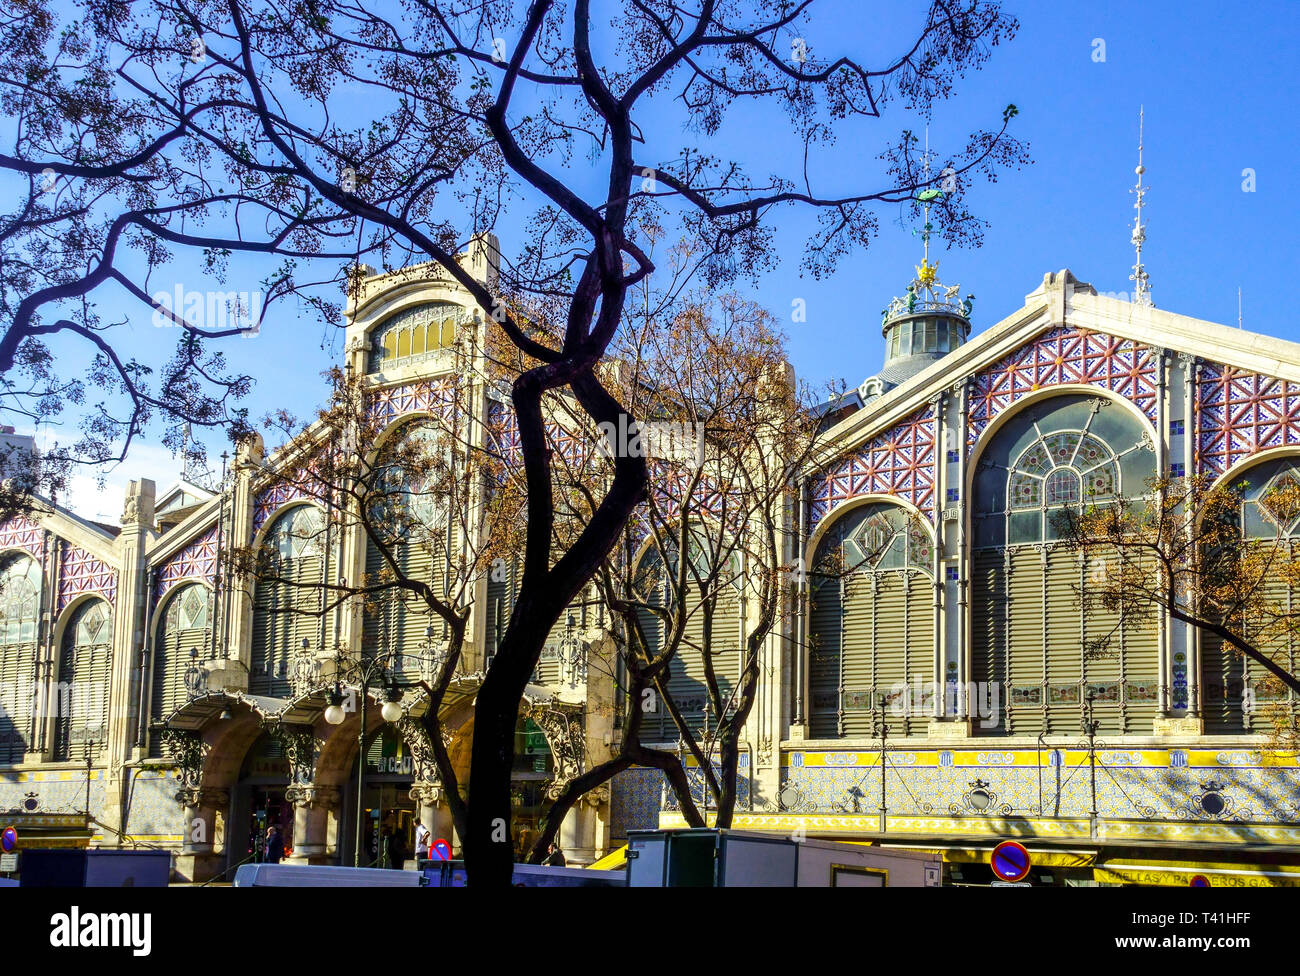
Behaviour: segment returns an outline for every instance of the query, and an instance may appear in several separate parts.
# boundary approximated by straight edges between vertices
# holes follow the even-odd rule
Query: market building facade
[[[973,338],[971,300],[941,286],[927,255],[910,289],[884,312],[885,368],[828,410],[822,437],[836,459],[798,479],[786,527],[792,563],[803,567],[788,612],[764,649],[759,695],[743,739],[738,827],[944,850],[956,878],[978,878],[981,852],[999,837],[1018,837],[1058,879],[1174,883],[1191,871],[1257,883],[1300,883],[1300,779],[1294,757],[1269,752],[1261,715],[1300,707],[1216,641],[1169,618],[1121,633],[1114,653],[1095,659],[1084,652],[1090,629],[1107,625],[1084,614],[1078,595],[1092,568],[1053,545],[1052,512],[1088,494],[1131,498],[1159,471],[1250,482],[1249,507],[1278,481],[1300,477],[1300,345],[1101,295],[1067,271],[1047,274],[1022,307]],[[356,687],[342,722],[326,719],[338,677],[378,646],[402,654],[407,674],[428,674],[438,661],[440,633],[430,621],[399,611],[284,614],[297,589],[283,584],[232,585],[224,555],[232,545],[270,545],[298,580],[360,578],[373,556],[361,537],[306,544],[321,513],[267,473],[285,461],[252,440],[241,446],[222,485],[131,483],[119,528],[90,523],[61,509],[0,527],[5,715],[0,722],[0,809],[28,817],[90,811],[96,845],[156,845],[174,850],[179,879],[210,880],[258,853],[267,827],[279,827],[291,862],[371,864],[410,848],[415,819],[457,845],[413,689],[393,705],[380,688]],[[347,365],[368,381],[390,430],[440,416],[446,383],[465,370],[451,349],[468,334],[484,349],[487,323],[459,284],[425,266],[366,277],[348,307]],[[522,847],[556,784],[617,747],[619,700],[608,669],[585,666],[613,645],[604,617],[583,603],[557,624],[520,713],[516,840]],[[629,829],[683,822],[658,771],[633,768],[585,799],[567,819],[560,842],[573,863],[588,863],[618,847]],[[467,767],[475,690],[510,611],[512,577],[478,583],[463,673],[443,706],[453,760]],[[469,410],[483,417],[507,405],[492,383],[470,382]],[[465,255],[466,268],[493,287],[495,241]],[[833,557],[855,567],[849,576],[819,576],[816,567]],[[1286,647],[1279,658],[1294,672],[1297,648]],[[671,748],[675,731],[664,723],[657,734]]]

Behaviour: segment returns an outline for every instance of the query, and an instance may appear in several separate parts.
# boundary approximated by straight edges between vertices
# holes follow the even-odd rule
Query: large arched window
[[[12,555],[0,565],[0,680],[4,688],[4,696],[0,703],[0,763],[21,763],[31,741],[35,694],[37,645],[41,604],[41,573],[39,564],[28,555]]]
[[[292,693],[290,667],[293,656],[302,648],[304,639],[318,651],[321,618],[318,614],[323,602],[325,524],[321,511],[312,504],[299,504],[282,513],[269,525],[262,544],[266,576],[257,582],[254,597],[253,633],[249,685],[250,693],[275,697],[290,697]]]
[[[1270,732],[1278,719],[1300,712],[1298,697],[1251,660],[1239,654],[1215,634],[1201,633],[1201,703],[1207,733]],[[1243,492],[1239,526],[1245,538],[1262,547],[1280,546],[1284,551],[1273,556],[1275,566],[1285,565],[1300,556],[1300,516],[1291,505],[1280,504],[1279,489],[1300,487],[1300,457],[1282,457],[1254,465],[1232,481]],[[1293,675],[1300,666],[1300,647],[1290,627],[1268,627],[1265,618],[1279,619],[1300,612],[1300,588],[1288,585],[1283,573],[1260,569],[1264,579],[1263,592],[1257,595],[1270,605],[1255,623],[1261,650]],[[1253,637],[1248,622],[1245,637]]]
[[[87,742],[94,742],[96,752],[106,744],[112,660],[112,623],[110,607],[103,600],[93,599],[78,607],[65,627],[61,644],[54,698],[57,702],[55,729],[55,760],[84,760]]]
[[[211,611],[211,591],[200,583],[189,583],[177,587],[167,595],[155,641],[151,681],[150,724],[159,724],[186,701],[188,696],[187,676],[199,667],[208,643]],[[156,735],[150,738],[151,757],[162,756],[161,742]]]
[[[812,734],[816,739],[876,734],[880,714],[894,734],[924,734],[934,707],[934,589],[932,584],[933,544],[927,527],[899,505],[872,503],[855,509],[836,520],[819,543],[808,577],[810,603],[808,615]]]
[[[425,303],[403,310],[390,317],[371,332],[371,372],[428,359],[455,345],[456,328],[465,311],[458,306],[446,303]]]
[[[453,525],[449,525],[447,495],[449,476],[447,457],[450,441],[434,422],[419,419],[406,424],[381,446],[367,498],[370,520],[406,576],[430,584],[438,594],[446,595],[449,559],[458,555]],[[429,674],[441,641],[446,635],[443,621],[417,594],[395,587],[368,601],[364,622],[364,639],[368,646],[385,655],[400,676],[411,678]],[[368,541],[366,571],[371,579],[382,579],[390,570],[381,546]]]
[[[1091,395],[1067,394],[1040,401],[1011,416],[977,457],[972,501],[971,660],[979,707],[991,713],[995,700],[998,714],[976,714],[975,731],[985,734],[1077,733],[1087,696],[1093,695],[1095,716],[1105,733],[1150,732],[1158,706],[1158,669],[1155,626],[1120,623],[1118,615],[1083,602],[1091,571],[1079,555],[1059,545],[1060,512],[1070,507],[1141,498],[1155,470],[1154,448],[1146,425],[1122,405]]]
[[[686,569],[686,593],[676,593],[677,557],[673,540],[665,540],[666,565],[657,547],[651,545],[639,560],[635,582],[643,603],[663,607],[675,616],[686,615],[682,637],[669,667],[668,690],[688,727],[697,735],[718,725],[719,714],[709,690],[706,658],[711,664],[721,700],[727,703],[739,680],[743,653],[742,602],[740,598],[741,570],[734,553],[729,561],[723,563],[722,548],[702,530],[698,538],[688,548],[694,569]],[[642,740],[646,741],[676,741],[681,732],[659,696],[652,696],[628,706],[643,708]],[[661,652],[666,637],[663,617],[643,609],[638,613],[650,653]],[[717,572],[710,572],[710,565],[720,566]]]

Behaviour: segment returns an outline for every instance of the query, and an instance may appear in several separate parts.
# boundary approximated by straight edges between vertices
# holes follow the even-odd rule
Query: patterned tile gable
[[[290,501],[304,498],[319,502],[325,493],[325,486],[308,475],[305,479],[301,474],[294,474],[291,481],[281,481],[273,484],[255,497],[252,525],[252,534],[256,534],[272,514]]]
[[[1157,417],[1157,360],[1152,350],[1131,340],[1073,327],[1059,327],[1049,331],[973,377],[970,382],[970,413],[967,434],[968,445],[973,445],[983,431],[996,416],[1025,396],[1044,387],[1064,385],[1092,385],[1112,391],[1134,403],[1154,425]]]
[[[811,483],[810,530],[838,506],[855,498],[870,494],[891,495],[905,499],[931,518],[935,512],[936,420],[934,409],[927,406],[897,425],[858,446]]]
[[[56,612],[61,612],[76,598],[86,593],[98,593],[111,605],[115,604],[117,585],[117,570],[78,546],[69,545],[62,557]]]
[[[215,526],[174,555],[158,569],[154,593],[156,603],[174,586],[186,579],[199,579],[211,584],[214,580],[216,564],[216,544],[217,530]]]
[[[419,412],[426,412],[442,417],[448,416],[455,405],[456,381],[448,378],[439,380],[427,380],[382,388],[375,393],[370,405],[373,415],[386,425],[404,415]]]
[[[39,561],[43,558],[43,531],[39,525],[20,515],[16,515],[0,527],[0,550],[17,548],[25,550]]]
[[[1197,443],[1197,471],[1217,476],[1245,458],[1274,447],[1300,445],[1300,384],[1222,365],[1212,364],[1202,367],[1197,390],[1196,413]]]

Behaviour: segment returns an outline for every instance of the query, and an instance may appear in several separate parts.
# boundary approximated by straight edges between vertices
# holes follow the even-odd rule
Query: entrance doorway
[[[230,866],[240,863],[262,863],[266,858],[266,840],[268,828],[277,827],[284,846],[284,857],[290,857],[293,847],[294,812],[292,804],[285,799],[285,792],[291,779],[290,765],[278,741],[264,733],[250,747],[245,757],[236,786],[232,793]]]
[[[344,864],[379,867],[401,868],[406,860],[414,857],[414,824],[418,814],[415,802],[410,796],[415,771],[413,758],[406,745],[390,726],[376,731],[368,741],[364,766],[364,778],[361,794],[361,856],[355,862],[357,775],[355,767],[348,786],[349,808],[355,815],[350,819],[344,844]]]

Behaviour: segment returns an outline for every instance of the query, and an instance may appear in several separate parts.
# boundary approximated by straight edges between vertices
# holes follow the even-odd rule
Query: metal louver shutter
[[[66,626],[60,650],[55,691],[50,700],[56,703],[55,760],[82,759],[84,752],[77,742],[88,736],[102,748],[107,730],[112,654],[111,638],[112,630],[111,614],[106,604],[96,600],[82,605]]]
[[[1050,642],[1053,624],[1049,623],[1043,597],[1044,573],[1041,553],[1035,548],[1024,548],[1011,551],[1009,576],[1006,581],[1006,615],[1007,622],[1005,668],[998,691],[998,702],[1005,719],[989,732],[996,734],[1037,734],[1044,731],[1049,691],[1043,687],[1045,678],[1045,645]],[[1076,612],[1073,651],[1076,661],[1079,653],[1077,616]],[[980,707],[986,710],[992,699],[986,696]],[[1050,677],[1056,681],[1056,669],[1052,667]],[[1078,669],[1076,664],[1073,677],[1077,680]]]
[[[811,701],[810,716],[813,738],[834,738],[840,734],[838,719],[840,696],[840,673],[843,612],[841,580],[835,577],[821,577],[814,580],[810,586],[808,618],[809,647],[808,652]]]
[[[891,662],[876,660],[876,650],[892,644],[897,647],[903,631],[901,602],[883,597],[870,575],[856,574],[845,579],[845,590],[842,651],[843,688],[842,705],[843,713],[842,734],[848,736],[871,735],[873,718],[872,711],[877,695],[887,691],[890,681]],[[893,574],[885,574],[881,581]]]
[[[318,588],[302,588],[293,584],[320,584],[324,561],[318,554],[282,560],[278,572],[285,580],[259,583],[255,588],[253,631],[249,691],[253,694],[284,698],[290,697],[292,693],[289,671],[291,659],[307,639],[312,649],[319,650],[320,620],[318,616],[293,612],[292,607],[315,611],[319,608],[322,594]]]
[[[1007,670],[1006,652],[1008,636],[1007,627],[1008,598],[1002,553],[990,550],[979,550],[974,555],[973,566],[971,624],[972,643],[970,680],[978,686],[990,687],[994,682],[1002,691],[999,697],[999,708],[1005,713],[1007,687],[1005,677]],[[995,723],[974,722],[972,728],[976,734],[997,734],[1006,730],[1003,715],[998,715]]]
[[[33,686],[36,651],[34,642],[5,643],[0,649],[0,683],[4,692],[0,717],[0,763],[15,764],[22,763],[27,747],[32,715],[31,690]]]
[[[430,642],[437,643],[443,636],[443,621],[419,596],[404,590],[392,589],[373,598],[374,608],[365,614],[363,638],[367,652],[378,655],[390,655],[399,678],[411,680],[421,676],[421,660],[430,653]],[[399,543],[393,547],[393,553],[403,574],[409,578],[430,584],[438,594],[442,596],[445,577],[443,542],[435,545],[423,543]],[[379,547],[368,545],[366,571],[373,579],[386,570],[387,566]]]
[[[1040,590],[1037,601],[1046,633],[1047,660],[1046,673],[1048,684],[1047,719],[1048,732],[1058,734],[1078,733],[1081,713],[1080,700],[1086,690],[1083,686],[1083,614],[1078,591],[1082,577],[1080,561],[1072,552],[1049,553],[1046,574],[1046,603]],[[1107,694],[1118,692],[1114,682],[1095,681]],[[1094,662],[1098,674],[1106,674],[1105,662]],[[1100,719],[1105,708],[1099,708],[1096,713]]]
[[[150,719],[152,724],[161,723],[187,700],[188,692],[185,681],[186,672],[192,664],[202,659],[207,643],[208,632],[205,627],[174,629],[167,627],[171,616],[169,610],[155,644],[151,680]],[[150,756],[157,759],[163,755],[162,744],[157,735],[150,735]],[[186,599],[188,591],[201,589],[196,586],[186,586],[172,597],[172,602]],[[203,597],[207,601],[210,597],[204,590]]]

